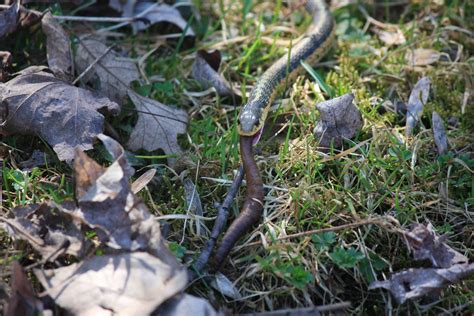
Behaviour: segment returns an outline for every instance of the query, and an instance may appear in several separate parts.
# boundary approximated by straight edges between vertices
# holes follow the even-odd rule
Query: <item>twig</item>
[[[244,174],[243,170],[243,166],[241,165],[238,170],[235,176],[232,184],[225,198],[223,203],[219,206],[218,210],[218,214],[214,224],[210,238],[209,238],[194,265],[193,266],[195,272],[200,273],[206,265],[209,260],[210,255],[216,243],[217,239],[222,231],[227,220],[229,212],[229,209],[242,182]]]
[[[101,29],[97,30],[96,33],[101,33],[117,29],[128,25],[132,23],[134,21],[126,21],[119,24]],[[133,18],[137,19],[140,19],[147,15],[147,14],[153,10],[158,7],[159,3],[155,3],[149,7],[142,12],[138,14]]]
[[[67,21],[90,22],[107,22],[111,23],[132,22],[139,20],[145,20],[142,18],[143,14],[139,14],[139,15],[131,17],[98,17],[92,16],[94,17],[84,16],[67,16],[53,15],[53,18],[57,20]],[[6,9],[10,8],[10,5],[0,5],[0,9]]]
[[[96,64],[100,62],[100,60],[112,50],[113,46],[109,46],[106,51],[95,59],[73,82],[72,81],[72,85],[74,85],[86,75]]]
[[[350,307],[352,302],[342,302],[340,303],[330,304],[318,306],[301,308],[291,309],[285,309],[266,312],[259,313],[243,314],[237,314],[243,316],[248,316],[252,315],[257,316],[285,316],[308,315],[322,315],[319,313],[323,313],[342,310]]]
[[[142,20],[144,19],[136,16],[132,17],[102,17],[94,16],[90,17],[86,16],[63,16],[53,15],[53,18],[57,20],[65,21],[82,22],[91,22],[114,23],[129,22],[133,22],[138,20]]]
[[[331,227],[301,232],[280,237],[274,240],[270,240],[269,243],[272,243],[278,241],[300,237],[327,232],[336,231],[374,224],[381,226],[385,226],[389,225],[392,226],[387,222],[392,221],[396,221],[395,219],[389,216],[382,217],[370,218],[352,223]],[[263,242],[261,241],[257,241],[255,242],[249,243],[242,246],[245,247],[259,245]],[[399,231],[395,229],[399,233],[404,231]]]

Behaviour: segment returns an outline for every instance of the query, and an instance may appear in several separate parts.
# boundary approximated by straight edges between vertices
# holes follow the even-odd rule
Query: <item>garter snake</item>
[[[257,222],[261,216],[264,196],[263,183],[256,163],[253,156],[253,145],[263,128],[270,107],[279,87],[285,82],[290,82],[304,70],[300,62],[314,63],[323,57],[331,46],[335,36],[335,24],[324,0],[307,0],[305,4],[306,11],[312,16],[312,22],[302,39],[289,50],[289,55],[284,55],[264,72],[253,88],[248,99],[239,116],[240,151],[245,173],[247,188],[245,201],[240,213],[231,225],[224,236],[214,258],[214,269],[218,270],[237,240]]]

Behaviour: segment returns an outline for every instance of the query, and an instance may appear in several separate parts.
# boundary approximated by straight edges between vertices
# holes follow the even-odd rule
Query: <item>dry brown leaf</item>
[[[198,50],[192,69],[192,76],[206,89],[210,87],[214,87],[219,95],[232,98],[234,106],[240,105],[241,101],[240,93],[231,87],[230,83],[221,75],[218,72],[221,61],[221,55],[219,51],[207,52],[203,50]]]
[[[368,289],[384,288],[390,291],[399,303],[403,303],[409,299],[415,299],[430,293],[437,293],[448,286],[458,282],[474,273],[474,263],[470,263],[467,257],[461,254],[450,247],[442,239],[436,235],[431,224],[426,225],[418,224],[414,224],[411,229],[403,234],[408,246],[413,252],[413,256],[415,260],[430,260],[432,264],[435,268],[421,268],[405,270],[392,275],[389,280],[372,282]]]
[[[96,135],[102,132],[103,128],[104,116],[97,111],[105,109],[114,114],[118,112],[119,108],[117,104],[90,91],[72,86],[57,78],[40,67],[29,67],[20,73],[16,77],[4,84],[0,83],[0,108],[0,112],[5,110],[8,114],[6,119],[0,126],[0,134],[14,134],[39,135],[49,143],[57,154],[60,160],[71,161],[74,157],[74,149],[78,147],[84,150],[91,149],[93,140]]]
[[[430,260],[433,266],[439,268],[447,268],[457,264],[463,264],[468,262],[468,258],[450,247],[435,233],[431,224],[426,225],[418,224],[414,224],[410,231],[406,234],[408,246],[412,249],[414,260]]]
[[[187,271],[183,268],[178,269],[145,252],[136,252],[111,255],[94,256],[81,262],[52,270],[37,269],[33,271],[47,292],[55,301],[59,305],[75,315],[148,315],[170,297],[182,291],[187,283]]]
[[[90,250],[87,257],[80,262],[52,270],[38,269],[34,271],[47,293],[59,305],[73,314],[84,315],[116,314],[121,315],[148,315],[165,301],[183,290],[188,281],[187,270],[177,262],[176,258],[167,248],[161,235],[159,223],[148,211],[145,206],[131,191],[129,179],[133,172],[125,157],[124,149],[114,140],[100,133],[99,137],[114,160],[107,169],[99,165],[79,150],[75,162],[76,196],[77,202],[65,202],[54,210],[46,206],[31,206],[14,210],[15,221],[4,218],[0,219],[17,231],[21,231],[29,243],[34,247],[45,244],[51,240],[57,244],[66,244],[70,247],[79,245],[71,238],[79,229],[82,237],[94,230],[96,234],[95,242],[100,243],[105,255],[95,256]],[[77,256],[78,251],[69,253]],[[62,266],[69,261],[61,261]],[[197,304],[194,308],[202,308]],[[18,223],[23,224],[23,230]]]
[[[406,43],[406,39],[403,33],[400,29],[396,28],[396,30],[394,31],[381,30],[381,29],[374,28],[373,30],[375,34],[377,34],[380,40],[389,46],[396,45],[402,45]]]
[[[28,241],[35,250],[39,252],[45,261],[53,261],[59,257],[68,254],[80,257],[86,254],[92,245],[90,241],[86,239],[81,231],[81,226],[82,222],[70,215],[73,211],[75,207],[74,203],[68,202],[60,206],[53,203],[35,204],[19,207],[12,209],[13,218],[7,220],[7,231],[15,238],[22,239]]]
[[[17,27],[17,22],[19,17],[20,5],[20,1],[15,1],[15,3],[11,5],[8,9],[5,10],[0,12],[0,38],[1,38],[15,31]]]
[[[30,170],[35,167],[44,166],[50,164],[53,160],[50,155],[46,153],[39,150],[35,149],[27,160],[26,160],[19,162],[18,166],[23,170]]]
[[[32,25],[37,23],[41,18],[41,13],[37,11],[33,10],[29,10],[20,5],[21,1],[17,0],[7,9],[0,12],[0,38],[15,32],[19,28],[26,28]]]
[[[448,141],[445,128],[442,119],[437,112],[433,111],[432,116],[432,128],[434,137],[434,141],[436,145],[438,152],[439,156],[445,154],[448,150]]]
[[[9,76],[8,69],[11,67],[12,59],[11,53],[7,51],[0,51],[0,82],[6,82]]]
[[[361,114],[357,107],[353,104],[354,96],[351,94],[345,94],[345,95],[323,102],[316,104],[316,107],[320,113],[320,120],[318,121],[314,130],[315,137],[319,140],[319,146],[329,148],[332,143],[335,148],[341,147],[344,139],[349,139],[353,137],[363,125]]]
[[[10,299],[4,315],[7,316],[16,316],[20,315],[25,316],[32,316],[41,315],[43,312],[43,305],[40,300],[36,298],[33,287],[20,264],[15,260],[12,265],[11,286],[11,290]]]
[[[140,74],[137,66],[135,62],[127,60],[114,51],[107,47],[103,39],[95,38],[82,38],[79,42],[75,58],[75,63],[79,73],[83,73],[89,66],[93,64],[92,68],[83,76],[83,81],[93,83],[99,82],[97,89],[114,101],[122,105],[132,82],[140,79]]]
[[[421,49],[410,50],[406,52],[405,58],[408,65],[408,66],[412,67],[419,66],[426,66],[432,64],[436,62],[440,59],[441,55],[438,51],[431,49],[425,49],[419,48]]]
[[[177,141],[177,136],[186,132],[186,128],[188,120],[188,116],[186,111],[168,106],[157,101],[143,97],[129,90],[129,96],[138,111],[138,120],[130,136],[128,143],[128,147],[132,150],[144,149],[148,151],[153,151],[161,148],[167,155],[173,156],[168,158],[168,163],[172,164],[175,160],[174,156],[179,155],[182,151]]]
[[[187,27],[187,22],[182,17],[180,12],[175,8],[167,4],[155,4],[157,3],[152,1],[130,0],[123,1],[117,0],[109,0],[109,6],[122,13],[122,16],[127,17],[139,17],[148,22],[140,21],[140,20],[132,23],[134,33],[148,28],[154,24],[162,22],[167,22],[175,25],[184,31],[186,28],[186,36],[194,36],[194,33],[191,27]]]
[[[153,168],[148,170],[132,183],[131,188],[132,191],[135,195],[139,192],[152,180],[156,173],[156,169]]]
[[[220,293],[234,300],[238,300],[242,298],[242,296],[239,291],[233,283],[233,282],[228,279],[225,275],[219,272],[217,272],[213,277],[210,283],[210,285]]]
[[[76,183],[76,197],[79,207],[74,210],[73,214],[95,229],[100,240],[111,248],[129,250],[146,250],[163,260],[167,262],[173,257],[166,248],[161,237],[159,223],[155,221],[143,203],[131,191],[129,179],[133,172],[126,159],[123,148],[115,141],[104,135],[98,135],[115,160],[108,168],[103,168],[82,152],[78,151],[74,164]]]
[[[457,264],[445,269],[424,268],[410,269],[397,273],[391,276],[390,280],[382,281],[375,281],[370,284],[369,289],[384,288],[390,291],[399,303],[403,303],[409,299],[415,299],[430,293],[437,292],[452,284],[459,282],[463,279],[474,273],[474,263],[469,264]]]
[[[68,82],[72,82],[74,72],[71,47],[69,37],[68,35],[62,27],[52,15],[49,11],[43,17],[41,22],[43,31],[45,33],[47,40],[46,47],[47,45],[47,58],[49,67],[56,77]]]
[[[178,316],[182,315],[205,316],[223,316],[223,313],[217,313],[214,309],[210,303],[203,299],[187,294],[182,294],[172,298],[160,306],[158,310],[152,315],[157,316]]]
[[[406,124],[406,128],[405,132],[407,137],[411,136],[413,130],[419,121],[423,112],[423,108],[426,103],[428,99],[430,88],[431,81],[429,77],[423,77],[416,83],[410,95],[407,105]]]
[[[204,214],[200,197],[197,189],[192,180],[187,177],[182,180],[184,191],[187,207],[187,212],[192,214],[197,215],[202,217]],[[204,223],[197,217],[195,221],[196,229],[196,234],[199,236],[203,235],[207,235],[206,232]],[[202,232],[201,229],[205,229]]]

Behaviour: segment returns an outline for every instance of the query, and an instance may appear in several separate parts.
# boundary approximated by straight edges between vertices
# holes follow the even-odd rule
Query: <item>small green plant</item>
[[[260,265],[264,271],[270,272],[283,279],[289,284],[299,289],[303,289],[310,283],[314,282],[314,277],[309,271],[305,270],[303,265],[297,263],[295,259],[289,261],[285,260],[276,253],[272,253],[272,254],[264,259],[258,256],[256,258]]]
[[[336,233],[334,232],[323,232],[325,233],[312,235],[312,240],[315,247],[318,251],[322,251],[329,250],[332,245],[336,242]]]
[[[177,258],[181,260],[184,256],[185,254],[186,248],[182,246],[176,242],[171,242],[168,244],[169,248]]]
[[[354,268],[359,262],[365,258],[365,255],[361,252],[358,251],[351,247],[351,248],[347,249],[341,248],[336,248],[333,252],[329,253],[330,258],[334,261],[335,264],[341,268],[345,269]]]
[[[373,273],[376,271],[381,271],[387,268],[388,264],[380,257],[373,253],[369,255],[370,259],[366,257],[365,257],[361,260],[360,261],[358,267],[359,267],[359,271],[367,282],[372,282],[376,280],[376,275]]]

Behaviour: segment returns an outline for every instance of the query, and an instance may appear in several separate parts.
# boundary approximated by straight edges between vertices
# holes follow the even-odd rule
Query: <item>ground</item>
[[[467,314],[474,294],[473,278],[447,288],[440,295],[398,305],[385,290],[368,290],[368,284],[375,279],[381,280],[406,268],[427,266],[426,262],[415,262],[402,239],[392,228],[407,228],[414,223],[431,223],[440,235],[446,234],[449,245],[469,258],[473,257],[474,171],[473,51],[474,6],[467,1],[435,1],[377,2],[373,4],[352,4],[331,9],[337,24],[337,43],[322,61],[312,66],[313,75],[307,72],[279,93],[256,157],[266,188],[263,217],[259,225],[241,239],[222,270],[244,297],[236,300],[227,299],[203,280],[190,284],[188,291],[235,312],[261,311],[351,301],[353,313],[443,313],[464,305]],[[155,32],[169,33],[177,30],[163,27],[136,35],[127,32],[111,41],[138,59],[159,43],[158,49],[145,61],[145,74],[165,79],[151,84],[135,85],[135,91],[166,104],[173,104],[188,111],[191,117],[187,132],[178,139],[186,154],[186,162],[180,170],[195,182],[203,205],[206,226],[210,231],[216,211],[215,203],[222,202],[239,163],[237,124],[239,108],[212,92],[197,94],[203,88],[189,75],[197,49],[219,49],[223,56],[220,72],[242,92],[253,85],[264,71],[285,52],[290,41],[302,33],[310,22],[295,0],[288,5],[282,1],[194,1],[202,19],[192,21],[197,37],[194,44],[182,39],[164,41]],[[16,206],[51,199],[58,201],[73,197],[73,182],[70,166],[58,161],[22,173],[17,163],[27,159],[35,148],[54,154],[40,138],[10,136],[2,139],[3,161],[3,213]],[[158,169],[157,176],[140,195],[154,214],[167,216],[169,246],[183,263],[190,264],[205,243],[206,236],[198,235],[193,221],[185,221],[179,216],[188,213],[181,180],[176,171],[166,167],[161,151],[135,154],[136,177],[151,167]],[[313,133],[319,115],[314,104],[349,92],[353,93],[364,122],[362,129],[339,149],[321,150]],[[399,102],[407,102],[413,87],[425,75],[432,80],[430,95],[419,124],[411,137],[405,137],[405,117],[390,106]],[[42,35],[36,32],[33,38],[22,32],[9,42],[17,71],[31,64],[45,63],[45,49]],[[14,242],[2,232],[2,266],[5,274],[12,259],[33,263],[37,258],[26,244]],[[137,116],[131,103],[118,117],[108,119],[124,145]],[[433,110],[441,115],[447,130],[450,151],[441,155],[437,152],[431,127]],[[412,67],[406,57],[420,47],[440,53],[435,61]],[[378,216],[394,219],[390,222],[364,225],[316,234],[303,232],[360,222]],[[381,40],[380,30],[399,30],[407,40],[390,45]],[[73,36],[96,25],[67,22],[63,24]],[[243,185],[232,207],[231,220],[237,215],[245,193]],[[99,147],[89,153],[106,164],[104,151]],[[301,236],[268,242],[298,232]],[[55,6],[56,13],[69,14],[68,10]]]

